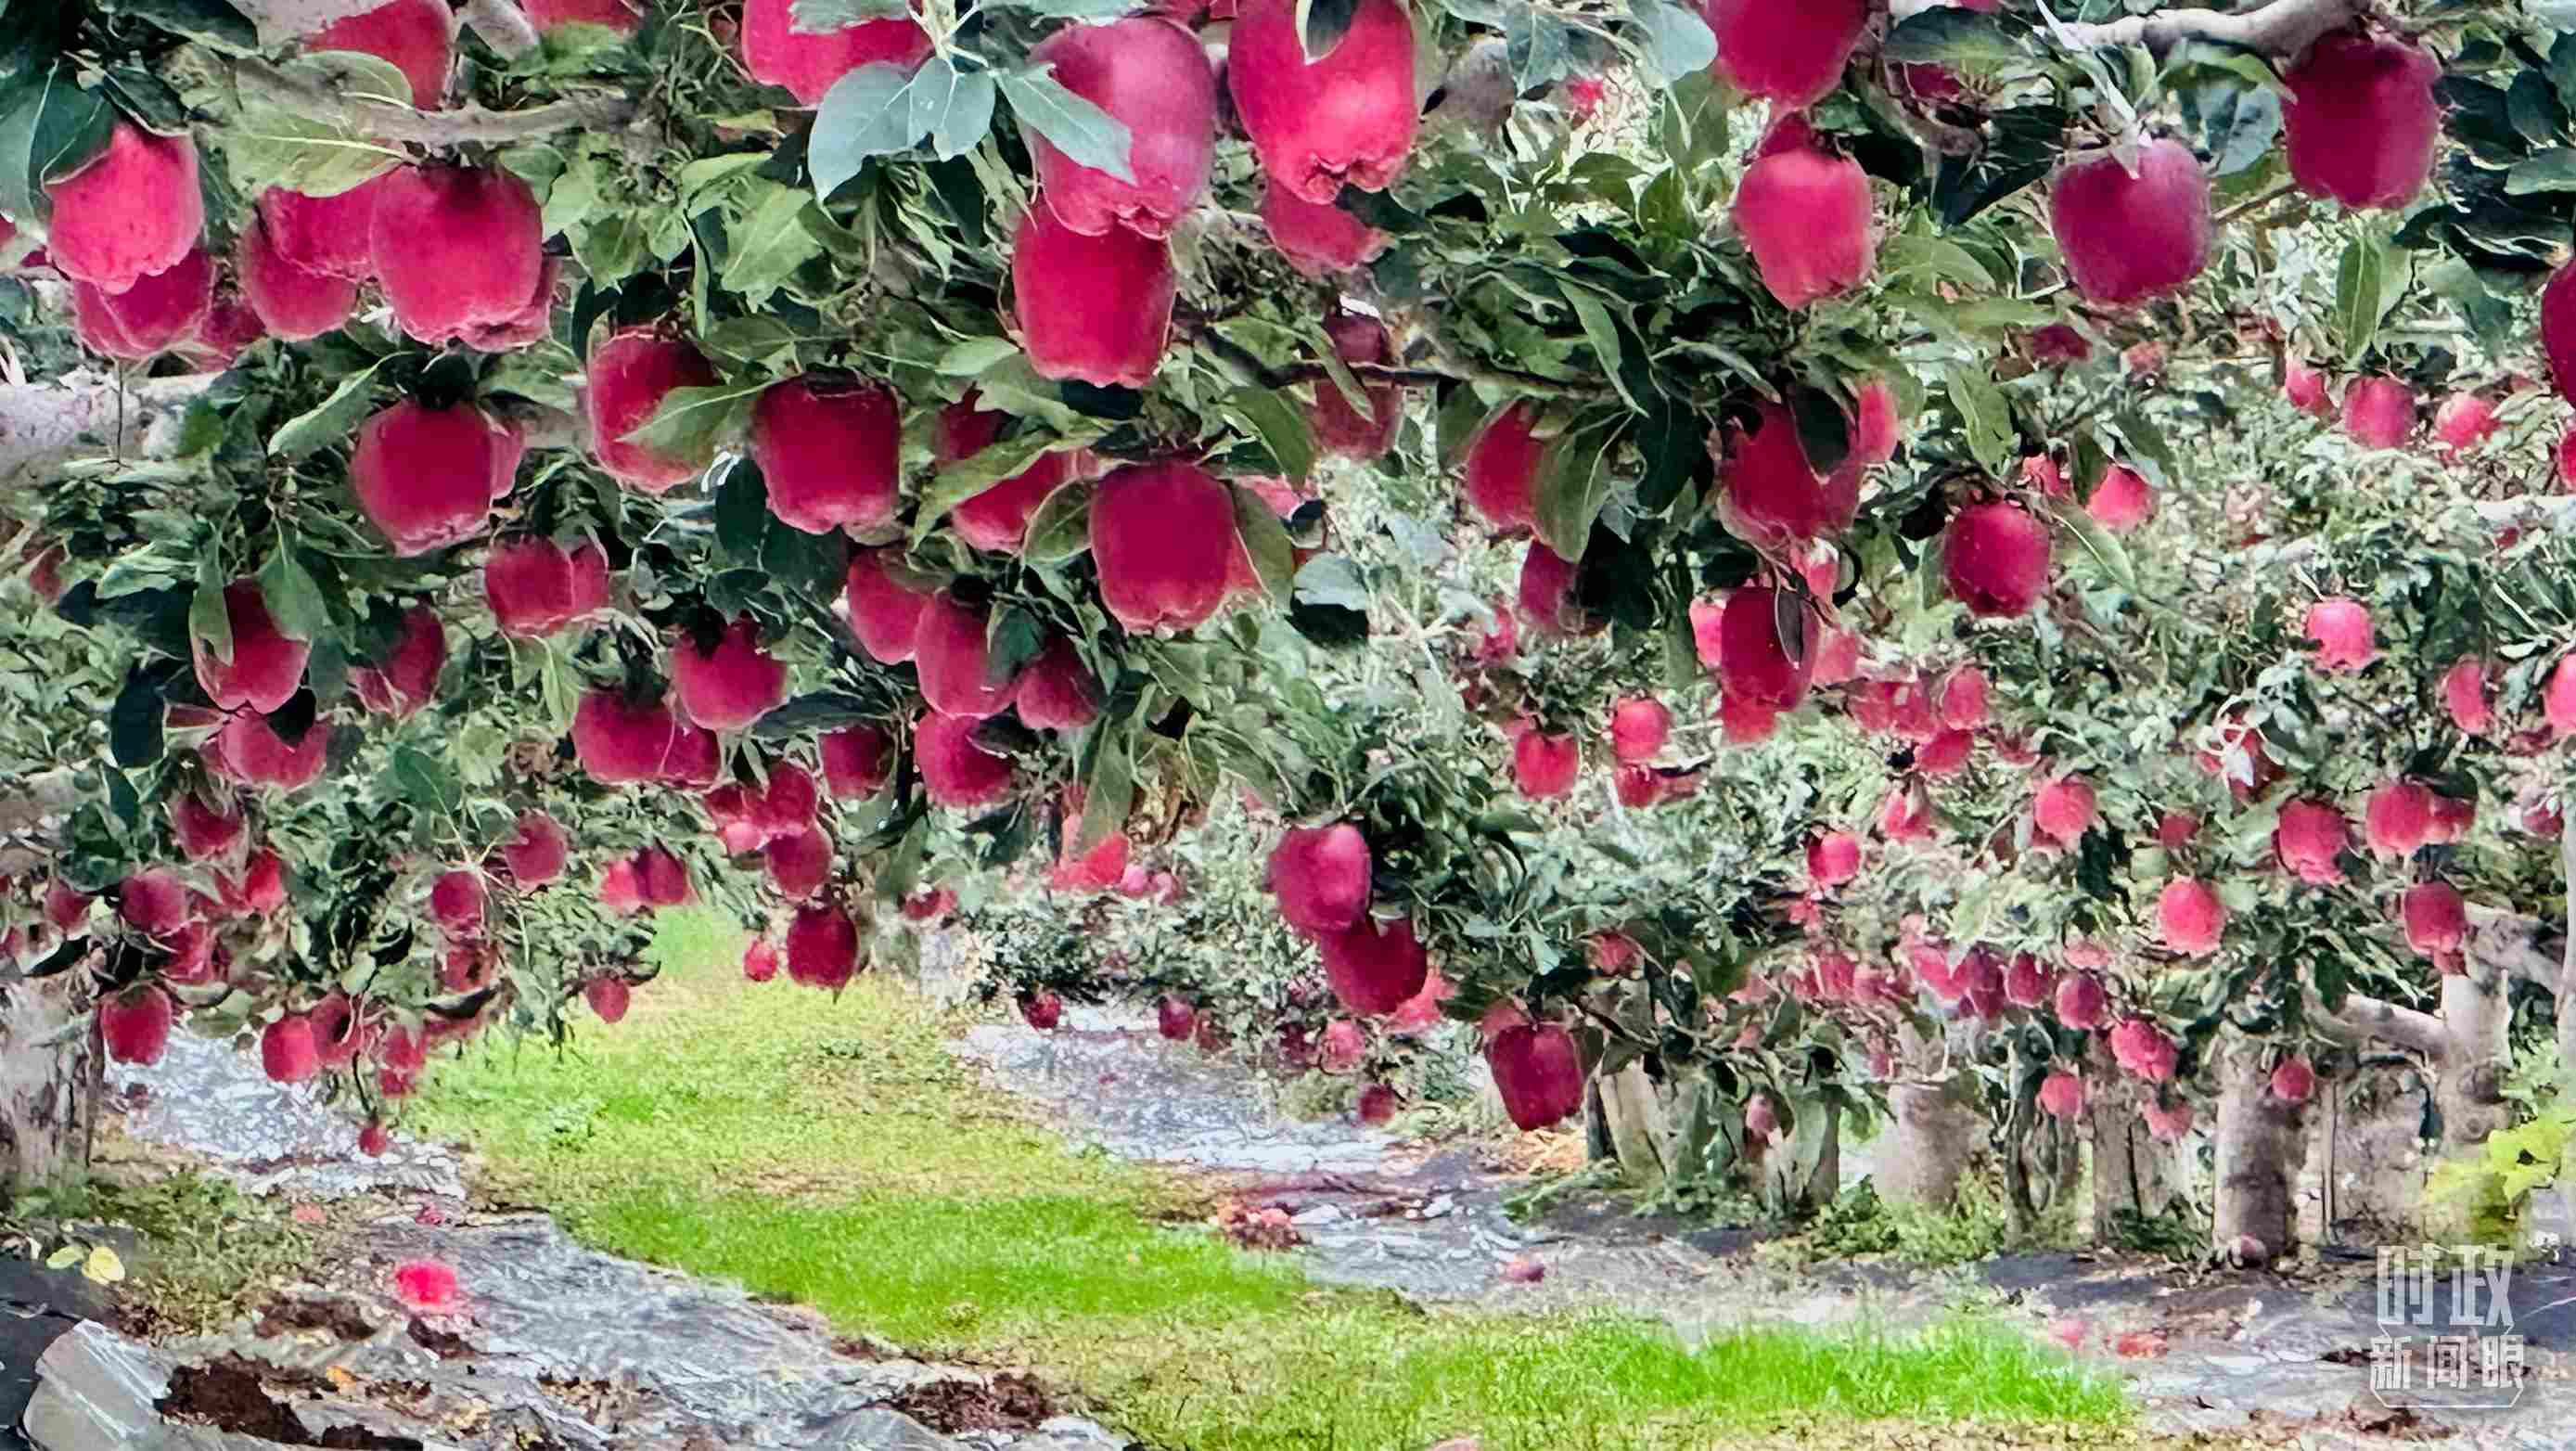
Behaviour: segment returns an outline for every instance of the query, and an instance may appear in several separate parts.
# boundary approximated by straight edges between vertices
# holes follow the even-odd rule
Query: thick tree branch
[[[2449,1053],[2449,1037],[2439,1016],[2354,992],[2347,992],[2339,1009],[2329,1011],[2311,991],[2308,1004],[2311,1019],[2330,1031],[2356,1039],[2375,1039],[2420,1053],[2438,1063]]]
[[[59,383],[0,385],[0,499],[40,486],[50,470],[75,457],[110,455],[138,458],[166,457],[175,449],[188,405],[210,386],[216,374],[143,380],[124,390],[114,376],[85,372],[72,373]]]
[[[466,0],[462,12],[463,20],[497,53],[505,59],[513,60],[537,48],[540,43],[539,33],[515,0]]]
[[[2508,910],[2471,904],[2467,909],[2471,931],[2465,950],[2470,959],[2491,964],[2506,974],[2558,993],[2565,974],[2565,944],[2554,932],[2554,925],[2538,918]]]
[[[233,5],[255,24],[264,45],[277,45],[309,35],[336,21],[380,7],[385,0],[229,0]]]
[[[503,145],[579,130],[620,131],[638,115],[638,104],[626,97],[603,97],[559,102],[526,110],[495,112],[472,107],[430,112],[347,94],[322,84],[310,82],[253,59],[236,62],[234,71],[242,96],[314,120],[347,128],[381,140],[427,146],[468,144]]]
[[[2301,54],[2320,37],[2352,22],[2367,12],[2369,0],[2272,0],[2253,9],[2237,12],[2197,9],[2170,9],[2108,22],[2061,24],[2055,28],[2062,42],[2074,47],[2095,48],[2142,44],[2160,59],[2189,39],[2235,46],[2285,59]]]

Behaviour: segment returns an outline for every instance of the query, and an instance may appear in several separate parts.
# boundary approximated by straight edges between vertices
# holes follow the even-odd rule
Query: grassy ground
[[[780,982],[754,988],[737,976],[738,945],[719,927],[677,916],[666,934],[667,968],[620,1027],[584,1033],[570,1053],[499,1047],[441,1070],[412,1127],[471,1139],[492,1162],[496,1194],[549,1206],[590,1243],[817,1306],[841,1325],[937,1358],[1030,1367],[1105,1420],[1155,1446],[1206,1451],[1412,1451],[1449,1436],[1478,1435],[1487,1451],[1620,1451],[1746,1444],[1786,1435],[1807,1446],[1906,1444],[1913,1431],[1976,1421],[2051,1445],[2136,1444],[2122,1394],[2010,1330],[1964,1323],[1910,1339],[1759,1333],[1687,1352],[1659,1327],[1619,1318],[1428,1314],[1386,1296],[1316,1289],[1285,1259],[1233,1250],[1196,1227],[1209,1205],[1186,1179],[1071,1151],[1043,1125],[990,1098],[944,1047],[954,1024],[902,990],[865,980],[836,1002]],[[1874,1422],[1832,1440],[1818,1422]]]

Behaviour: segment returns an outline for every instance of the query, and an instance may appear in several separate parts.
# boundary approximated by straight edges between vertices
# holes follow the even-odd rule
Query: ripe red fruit
[[[818,742],[827,789],[836,800],[868,799],[883,789],[891,775],[895,745],[889,734],[873,725],[859,725],[825,735]]]
[[[1030,1028],[1042,1032],[1054,1030],[1060,1024],[1063,1008],[1062,998],[1051,989],[1021,994],[1016,1002],[1019,1013]]]
[[[2111,306],[2125,306],[2180,291],[2205,268],[2211,256],[2213,227],[2207,178],[2191,149],[2174,140],[2156,140],[2139,149],[2133,176],[2117,154],[2106,152],[2060,165],[2052,181],[2049,200],[2051,228],[2063,252],[2072,284],[2088,301]]]
[[[771,836],[781,836],[814,828],[819,820],[820,794],[813,777],[793,761],[780,761],[770,766],[767,790],[757,801],[756,813]]]
[[[1401,1099],[1394,1089],[1384,1083],[1372,1083],[1363,1088],[1356,1101],[1355,1116],[1361,1124],[1373,1127],[1381,1126],[1391,1121],[1401,1108]]]
[[[391,1148],[390,1132],[381,1121],[371,1118],[361,1128],[357,1137],[357,1148],[360,1153],[369,1157],[380,1157]]]
[[[510,880],[521,890],[530,890],[556,880],[563,872],[568,853],[568,839],[561,825],[543,811],[531,807],[518,818],[516,834],[501,846],[501,855]]]
[[[1343,932],[1355,927],[1366,914],[1372,893],[1373,859],[1367,840],[1356,825],[1346,822],[1318,828],[1289,828],[1269,858],[1266,883],[1277,898],[1282,916],[1294,930],[1312,936]]]
[[[244,578],[225,587],[224,602],[232,642],[231,660],[219,659],[201,639],[193,645],[194,668],[200,684],[217,707],[229,711],[275,712],[299,690],[310,649],[308,642],[287,637],[274,622],[257,581]]]
[[[1316,941],[1327,979],[1337,999],[1351,1011],[1364,1014],[1391,1013],[1421,991],[1428,977],[1427,957],[1408,919],[1384,927],[1364,916],[1351,928],[1319,935]]]
[[[2319,38],[2300,62],[2282,77],[2288,92],[2281,110],[2289,170],[2302,191],[2356,209],[2402,209],[2420,193],[2431,172],[2442,113],[2434,91],[2442,66],[2430,52],[2396,40],[2341,29]]]
[[[118,888],[117,913],[128,926],[148,936],[165,939],[175,936],[193,917],[187,889],[174,872],[161,868],[149,868],[127,877]]]
[[[2153,1024],[2142,1018],[2130,1017],[2114,1028],[2110,1036],[2110,1044],[2115,1060],[2125,1071],[2153,1083],[2171,1081],[2178,1061],[2178,1046]]]
[[[1131,633],[1191,629],[1210,618],[1227,598],[1231,566],[1243,549],[1235,523],[1234,498],[1228,487],[1194,464],[1177,460],[1119,468],[1102,481],[1094,495],[1089,524],[1090,545],[1104,606]]]
[[[403,615],[401,631],[391,652],[379,666],[354,666],[349,673],[351,687],[367,710],[399,719],[408,718],[432,699],[447,658],[447,647],[442,623],[427,605],[415,605]]]
[[[1584,1084],[1580,1055],[1570,1034],[1558,1024],[1520,1024],[1495,1033],[1485,1048],[1486,1059],[1507,1114],[1523,1132],[1548,1127],[1576,1113],[1581,1108]]]
[[[2384,449],[2402,447],[2412,433],[2416,422],[2416,400],[2412,388],[2395,378],[2374,376],[2355,379],[2346,389],[2342,413],[2344,428],[2355,440],[2367,448]]]
[[[639,18],[633,0],[520,0],[530,20],[542,33],[563,25],[577,23],[603,26],[621,35],[630,35],[638,28]]]
[[[1735,590],[1728,598],[1721,621],[1721,687],[1728,701],[1775,712],[1795,710],[1805,698],[1813,668],[1812,648],[1818,628],[1813,609],[1790,592],[1761,585]]]
[[[334,988],[307,1013],[320,1065],[327,1068],[345,1067],[354,1062],[363,1045],[365,1034],[356,1008],[344,993]]]
[[[840,907],[827,903],[800,907],[789,927],[784,944],[789,979],[796,984],[838,992],[850,982],[858,970],[858,933],[856,925]]]
[[[698,641],[686,631],[674,643],[670,667],[674,696],[681,717],[706,730],[733,731],[747,729],[785,700],[787,667],[760,647],[758,622],[744,614],[723,629],[713,649],[701,649]]]
[[[788,901],[799,901],[812,897],[829,880],[834,859],[830,840],[820,831],[809,828],[777,836],[763,849],[764,864],[771,888]]]
[[[2450,667],[2443,677],[2442,688],[2446,705],[2457,727],[2470,735],[2484,735],[2493,725],[2493,714],[2489,698],[2488,669],[2482,658],[2463,658]]]
[[[780,960],[778,951],[765,939],[755,939],[747,949],[743,961],[743,972],[747,980],[756,983],[772,981],[778,972]]]
[[[845,528],[880,530],[894,521],[900,472],[901,417],[896,398],[886,388],[870,385],[818,389],[816,382],[800,376],[762,391],[750,420],[750,456],[763,473],[770,512],[789,527],[817,535]]]
[[[2543,691],[2544,718],[2554,735],[2561,738],[2576,733],[2576,654],[2561,659],[2553,668]]]
[[[1415,87],[1416,42],[1411,17],[1400,0],[1361,0],[1342,39],[1322,59],[1307,61],[1293,0],[1242,0],[1230,40],[1228,83],[1238,117],[1266,177],[1309,203],[1330,204],[1345,183],[1369,191],[1383,191],[1402,173],[1418,127],[1420,98]]]
[[[1198,1024],[1198,1014],[1191,1005],[1179,997],[1167,994],[1157,1002],[1157,1030],[1161,1037],[1170,1042],[1187,1042],[1194,1034]]]
[[[111,1061],[148,1066],[158,1062],[165,1051],[176,1014],[174,1002],[159,986],[145,984],[99,1002],[96,1019],[104,1048]]]
[[[2434,793],[2420,782],[2401,779],[2388,782],[2371,792],[2365,802],[2365,837],[2373,854],[2385,860],[2409,857],[2430,839],[2435,823]]]
[[[2074,973],[2060,980],[2054,995],[2055,1013],[2062,1024],[2078,1030],[2089,1030],[2099,1027],[2105,1018],[2107,996],[2099,980],[2086,973]]]
[[[74,330],[82,346],[95,353],[125,361],[145,361],[197,336],[213,305],[214,264],[203,251],[192,251],[167,270],[139,279],[126,290],[112,293],[88,281],[73,283]]]
[[[474,871],[460,868],[443,873],[434,883],[429,901],[432,917],[443,931],[453,935],[467,935],[479,932],[483,924],[484,896],[481,879]]]
[[[370,220],[370,248],[377,279],[403,333],[435,347],[477,330],[515,322],[538,292],[543,272],[541,208],[527,182],[501,170],[429,165],[401,167],[378,180]]]
[[[1046,452],[1021,473],[994,484],[952,507],[948,515],[950,526],[974,548],[1016,555],[1023,548],[1027,525],[1042,503],[1064,482],[1089,468],[1088,455],[1076,449]],[[974,394],[942,411],[933,437],[936,457],[943,466],[970,458],[993,443],[1011,415],[979,409]]]
[[[373,178],[345,191],[321,197],[272,187],[261,195],[258,205],[260,226],[266,246],[280,263],[307,272],[354,282],[369,280],[375,273],[370,234],[379,179]]]
[[[626,329],[600,344],[590,357],[584,401],[593,450],[602,468],[626,486],[656,496],[695,477],[712,461],[711,447],[682,455],[652,448],[626,437],[651,421],[670,393],[677,389],[714,386],[719,380],[711,364],[687,341],[649,326]]]
[[[756,82],[786,87],[802,106],[816,106],[840,78],[867,64],[890,64],[907,73],[917,68],[931,51],[930,39],[918,24],[906,17],[870,20],[815,34],[796,29],[791,0],[746,0],[739,37],[744,65]]]
[[[2072,1120],[2081,1115],[2085,1105],[2085,1094],[2082,1080],[2073,1074],[2061,1071],[2047,1074],[2037,1095],[2037,1105],[2045,1113],[2062,1120]]]
[[[194,791],[183,791],[171,800],[167,813],[175,838],[188,860],[200,862],[229,853],[242,840],[247,822],[238,811],[227,813],[204,801]]]
[[[1659,701],[1649,698],[1635,698],[1620,702],[1613,710],[1610,723],[1610,736],[1614,755],[1620,762],[1634,764],[1650,761],[1662,751],[1669,738],[1672,721],[1671,712]]]
[[[1847,459],[1829,477],[1819,476],[1812,466],[1791,411],[1779,402],[1756,401],[1751,429],[1730,422],[1725,429],[1725,455],[1720,467],[1719,514],[1727,529],[1750,542],[1775,548],[1836,534],[1850,526],[1858,508],[1862,464],[1857,455]]]
[[[2485,443],[2498,428],[2496,404],[2476,394],[2462,392],[2449,396],[2435,412],[2432,431],[2452,458],[2474,451]]]
[[[2457,970],[2469,929],[2465,900],[2452,884],[2438,880],[2411,885],[2401,897],[2400,916],[2410,947],[2434,961],[2448,971]]]
[[[666,847],[654,843],[640,850],[634,858],[637,885],[644,905],[657,908],[683,906],[694,900],[694,889],[686,864]]]
[[[1465,462],[1464,493],[1468,506],[1499,534],[1534,528],[1537,478],[1549,443],[1534,436],[1532,431],[1538,421],[1537,409],[1525,401],[1516,401],[1491,417],[1471,443]]]
[[[643,907],[644,901],[640,871],[634,858],[622,858],[608,864],[602,871],[597,888],[598,899],[605,908],[619,916],[631,915]]]
[[[519,311],[500,321],[471,323],[459,335],[468,347],[491,354],[524,347],[546,339],[552,333],[556,292],[563,260],[549,255],[542,260],[536,286]]]
[[[1043,199],[1026,212],[1015,234],[1012,256],[1014,311],[1022,346],[1037,373],[1051,379],[1076,379],[1100,386],[1144,387],[1154,379],[1167,344],[1178,283],[1166,242],[1117,227],[1097,236],[1085,236],[1065,226]]]
[[[1873,210],[1868,177],[1858,163],[1817,145],[1804,118],[1793,114],[1775,123],[1739,184],[1730,216],[1754,257],[1765,286],[1782,306],[1795,310],[1863,284],[1874,268]]]
[[[454,17],[445,0],[392,0],[376,8],[337,20],[303,38],[305,52],[354,51],[380,57],[402,72],[409,86],[413,105],[423,110],[442,108],[454,43]]]
[[[1298,273],[1313,279],[1355,270],[1377,259],[1392,239],[1334,204],[1309,202],[1273,178],[1266,180],[1261,216],[1274,245]]]
[[[232,367],[244,351],[270,335],[256,314],[236,296],[217,297],[182,351],[193,372],[219,373]]]
[[[2271,1095],[2284,1102],[2294,1104],[2306,1103],[2313,1091],[2315,1079],[2314,1070],[2305,1058],[2293,1055],[2282,1059],[2271,1073],[2268,1086]]]
[[[974,734],[981,722],[975,718],[950,716],[933,712],[925,715],[915,727],[915,755],[925,791],[932,803],[957,809],[994,805],[1010,795],[1013,766],[1008,758],[992,754],[975,741]]]
[[[46,921],[58,931],[68,936],[84,935],[93,899],[71,887],[67,882],[57,879],[48,883],[43,899],[42,908]]]
[[[45,185],[52,207],[46,247],[52,265],[68,277],[112,294],[130,291],[140,279],[173,270],[196,249],[205,224],[195,145],[189,135],[161,136],[119,119],[113,123],[105,149],[74,173]]]
[[[1364,387],[1369,412],[1364,416],[1329,378],[1314,383],[1315,401],[1308,415],[1318,444],[1328,454],[1366,461],[1381,457],[1391,448],[1402,423],[1403,389],[1394,385]],[[1375,318],[1338,311],[1326,319],[1325,330],[1339,357],[1349,364],[1383,365],[1393,361],[1393,343],[1384,324]]]
[[[2356,672],[2369,666],[2376,657],[2375,639],[2371,615],[2359,601],[2339,596],[2318,601],[2307,611],[2302,628],[2303,636],[2316,642],[2313,658],[2317,668],[2333,672]]]
[[[2563,399],[2576,403],[2576,264],[2560,267],[2545,288],[2541,302],[2541,341],[2555,387]]]
[[[1007,709],[1012,701],[1012,680],[994,680],[989,644],[991,610],[959,601],[952,592],[944,590],[932,597],[921,610],[913,654],[923,697],[935,712],[980,720]]]
[[[1517,601],[1520,613],[1527,616],[1535,629],[1546,635],[1574,635],[1595,632],[1601,624],[1584,609],[1578,597],[1580,564],[1565,559],[1545,544],[1534,539],[1527,545],[1518,582]]]
[[[2336,406],[2329,394],[2329,380],[2323,372],[2300,358],[2293,356],[2284,360],[2284,392],[2294,407],[2320,417],[2331,417]]]
[[[265,226],[255,220],[240,234],[235,253],[235,269],[243,296],[266,333],[291,341],[304,340],[334,331],[345,323],[357,304],[356,282],[301,267],[279,255]]]
[[[1955,774],[1967,767],[1975,742],[1974,733],[1962,730],[1944,730],[1916,749],[1914,758],[1915,768],[1929,776],[1946,776]]]
[[[2051,543],[2046,523],[2014,503],[1990,500],[1964,508],[1950,522],[1944,534],[1943,566],[1951,594],[1965,604],[1972,615],[1984,618],[2010,618],[2025,614],[2037,603],[2049,582]]]
[[[2157,900],[2160,931],[2167,946],[2186,955],[2203,956],[2217,949],[2228,914],[2216,892],[2206,884],[2188,877],[2177,877],[2168,882]]]
[[[2003,988],[2006,1000],[2015,1007],[2036,1009],[2049,1001],[2057,986],[2055,975],[2044,968],[2036,956],[2027,951],[2015,955],[2005,974]]]
[[[1513,767],[1515,782],[1521,794],[1534,801],[1566,796],[1572,789],[1580,768],[1579,740],[1571,735],[1550,735],[1531,727],[1519,733],[1514,742]]]
[[[543,638],[606,610],[610,594],[606,557],[596,545],[585,541],[568,551],[547,537],[526,537],[495,544],[485,564],[484,579],[487,600],[503,635],[514,638]]]
[[[288,791],[299,790],[317,780],[327,763],[330,729],[318,722],[292,745],[277,734],[266,716],[246,711],[232,716],[200,753],[207,767],[218,775],[243,785],[271,787]]]
[[[2033,362],[2041,366],[2058,367],[2084,363],[2091,358],[2092,343],[2084,334],[2068,324],[2054,323],[2033,330],[2025,340]]]
[[[571,734],[578,762],[594,780],[611,785],[664,780],[681,754],[678,724],[664,702],[632,699],[613,689],[595,689],[585,694],[576,709]]]
[[[743,785],[729,783],[707,793],[702,802],[728,855],[741,855],[763,849],[776,833],[766,820],[761,801]]]
[[[2034,804],[2034,827],[2041,834],[2063,847],[2073,847],[2098,818],[2094,789],[2081,779],[2068,777],[2053,781],[2039,789]]]
[[[2274,845],[2282,866],[2305,882],[2322,885],[2340,884],[2345,878],[2337,858],[2349,845],[2349,823],[2340,810],[2324,802],[2298,799],[2283,806],[2274,833]]]
[[[285,905],[287,895],[282,861],[273,850],[264,848],[252,854],[238,875],[217,874],[217,888],[224,909],[237,917],[262,917],[271,915]]]
[[[289,1014],[271,1023],[262,1031],[261,1054],[264,1074],[273,1082],[290,1083],[307,1081],[320,1071],[320,1061],[311,1021],[301,1014]]]
[[[1133,182],[1072,161],[1039,132],[1026,136],[1045,202],[1071,230],[1093,236],[1120,226],[1149,237],[1162,237],[1206,195],[1215,142],[1216,83],[1205,51],[1196,35],[1165,18],[1138,16],[1103,24],[1067,26],[1052,33],[1031,52],[1032,65],[1052,65],[1057,82],[1127,126],[1132,140],[1127,159]]]
[[[1811,838],[1806,847],[1806,861],[1811,885],[1820,889],[1828,889],[1849,882],[1858,875],[1861,861],[1861,843],[1858,837],[1848,832],[1834,831]]]
[[[1101,701],[1100,687],[1067,637],[1053,637],[1039,656],[1019,678],[1011,700],[1020,722],[1034,730],[1072,731],[1085,727],[1097,717]]]
[[[627,1013],[631,1000],[631,987],[625,979],[613,975],[589,978],[582,986],[583,996],[590,1009],[603,1023],[611,1025],[619,1023]]]
[[[1805,106],[1834,88],[1868,21],[1870,8],[1865,0],[1706,0],[1704,15],[1717,40],[1716,73],[1746,95],[1770,100],[1783,109]]]
[[[885,665],[912,661],[922,616],[930,598],[927,592],[916,591],[888,569],[889,559],[900,560],[900,550],[862,549],[852,552],[845,579],[845,601],[854,636],[869,656]]]
[[[471,402],[434,410],[407,398],[377,413],[361,426],[350,464],[351,487],[361,510],[402,558],[432,552],[476,536],[489,526],[492,505],[509,492],[525,449],[518,429],[492,420]]]
[[[2139,474],[2123,465],[2114,464],[2106,471],[2086,503],[2087,510],[2101,526],[2112,533],[2124,533],[2145,523],[2155,515],[2157,500],[2152,486]]]

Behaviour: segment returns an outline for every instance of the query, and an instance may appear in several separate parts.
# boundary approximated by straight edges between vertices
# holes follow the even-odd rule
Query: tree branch
[[[143,458],[166,457],[175,449],[188,406],[212,384],[216,374],[142,380],[125,390],[114,376],[78,370],[57,383],[0,385],[0,498],[43,485],[50,470],[76,457],[102,455]]]
[[[2253,9],[2237,12],[2195,9],[2169,10],[2102,23],[2060,23],[2054,28],[2061,43],[2078,49],[2142,44],[2161,59],[2186,40],[2199,40],[2234,46],[2285,59],[2301,54],[2320,37],[2359,18],[2368,8],[2369,0],[2272,0]]]
[[[2439,1016],[2354,992],[2347,992],[2340,1009],[2329,1010],[2311,990],[2308,1005],[2312,1019],[2333,1031],[2354,1038],[2381,1040],[2420,1053],[2439,1063],[2448,1053],[2449,1037]]]
[[[515,0],[465,0],[462,12],[464,23],[471,28],[503,59],[514,60],[538,47],[541,43],[539,33]]]
[[[386,0],[229,0],[232,5],[255,24],[264,45],[277,45],[307,36],[336,21],[379,8]]]
[[[235,62],[234,73],[243,96],[327,124],[342,126],[382,140],[426,146],[450,146],[465,144],[503,145],[578,130],[621,130],[638,115],[638,104],[625,97],[604,97],[558,102],[521,111],[495,112],[472,107],[430,112],[345,94],[319,83],[308,82],[255,59]]]
[[[2563,981],[2565,944],[2553,936],[2553,923],[2509,910],[2470,904],[2467,909],[2471,932],[2465,947],[2467,957],[2491,964],[2511,976],[2557,993]]]

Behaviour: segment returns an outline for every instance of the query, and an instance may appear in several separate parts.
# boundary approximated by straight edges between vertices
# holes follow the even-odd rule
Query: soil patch
[[[253,1328],[253,1333],[260,1338],[278,1337],[309,1330],[325,1331],[344,1342],[366,1341],[374,1332],[374,1327],[352,1305],[301,1298],[280,1298],[262,1310]]]
[[[167,1391],[155,1406],[164,1416],[293,1446],[327,1448],[331,1451],[423,1451],[423,1444],[415,1438],[382,1436],[356,1427],[334,1427],[317,1435],[308,1431],[288,1407],[269,1393],[268,1384],[317,1389],[323,1382],[307,1374],[260,1365],[239,1357],[227,1356],[202,1365],[180,1367],[172,1373]]]
[[[984,1431],[1014,1431],[1035,1429],[1055,1414],[1051,1401],[1037,1382],[1026,1376],[1006,1373],[993,1376],[988,1384],[959,1379],[924,1382],[883,1404],[943,1434]]]

